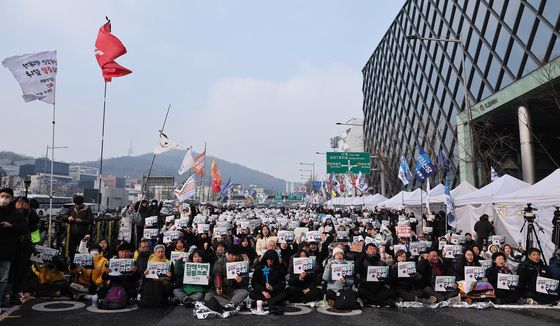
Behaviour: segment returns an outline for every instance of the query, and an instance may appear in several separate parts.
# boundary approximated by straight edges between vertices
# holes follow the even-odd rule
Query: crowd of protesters
[[[62,219],[69,225],[68,258],[59,253],[38,261],[32,257],[38,255],[35,248],[38,218],[34,211],[34,203],[23,197],[14,198],[12,188],[0,189],[0,298],[3,307],[20,304],[38,297],[69,297],[78,301],[95,295],[100,309],[117,309],[136,304],[144,308],[181,304],[192,308],[198,301],[215,311],[230,311],[256,308],[259,302],[272,314],[282,314],[287,303],[323,303],[337,309],[360,309],[367,306],[395,307],[407,301],[430,305],[446,301],[453,305],[462,302],[492,301],[496,304],[557,304],[560,299],[557,293],[545,293],[537,289],[537,277],[560,280],[560,249],[545,265],[541,252],[535,248],[527,248],[493,240],[494,230],[487,216],[482,216],[474,229],[475,235],[449,229],[443,212],[425,215],[420,222],[414,215],[394,210],[367,211],[349,209],[332,210],[321,207],[287,209],[181,205],[174,214],[160,214],[161,203],[144,201],[130,205],[121,211],[122,225],[128,232],[119,232],[119,240],[93,242],[89,234],[94,217],[81,196],[74,196],[74,205]],[[209,272],[202,282],[191,283],[184,279],[185,271],[192,263],[209,264]],[[500,274],[518,274],[518,284],[504,290],[497,282]],[[248,271],[231,277],[229,267],[233,262],[246,262]],[[438,276],[454,276],[454,282],[443,291],[434,284]],[[295,269],[294,258],[311,258],[312,264],[303,271]],[[387,274],[373,279],[369,277],[370,268],[387,266]],[[465,272],[468,267],[483,267],[483,272],[470,281]],[[92,261],[84,265],[76,257],[90,255]],[[154,276],[150,266],[168,266]],[[400,270],[404,263],[414,267],[403,275]],[[341,274],[334,271],[341,265],[352,266]],[[116,261],[129,261],[125,268],[117,267]],[[446,248],[450,245],[460,249],[449,254]]]

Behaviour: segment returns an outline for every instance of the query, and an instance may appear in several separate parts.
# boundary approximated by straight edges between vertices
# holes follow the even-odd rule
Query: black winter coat
[[[4,227],[0,225],[0,260],[13,260],[15,255],[19,236],[25,234],[27,231],[27,225],[25,216],[16,210],[13,205],[8,205],[10,206],[0,208],[0,222],[6,222],[11,224],[11,227]]]

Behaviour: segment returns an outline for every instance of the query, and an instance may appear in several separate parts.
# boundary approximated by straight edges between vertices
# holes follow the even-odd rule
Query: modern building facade
[[[560,45],[560,0],[408,0],[363,68],[364,120],[365,150],[378,156],[391,194],[400,191],[401,184],[397,177],[400,156],[404,156],[413,171],[418,147],[422,146],[436,163],[441,152],[448,161],[448,169],[441,168],[434,181],[438,182],[447,177],[453,186],[463,179],[479,187],[488,182],[490,165],[502,173],[507,173],[534,182],[557,167],[560,160],[560,134],[553,125],[560,123],[560,90],[558,86]],[[380,182],[380,174],[373,174],[372,183]],[[419,186],[415,180],[409,187]]]

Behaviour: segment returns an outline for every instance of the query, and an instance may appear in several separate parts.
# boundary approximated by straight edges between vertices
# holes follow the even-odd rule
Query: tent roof
[[[466,181],[462,181],[455,189],[451,190],[451,197],[454,199],[462,196],[477,190],[479,190]],[[432,197],[431,195],[430,198],[430,202],[437,203],[445,203],[445,199],[444,194],[440,194],[442,195]]]
[[[404,206],[420,206],[423,199],[425,201],[427,196],[426,192],[418,188],[411,192],[402,191],[388,200],[379,203],[378,206],[392,208],[400,208]]]
[[[511,192],[507,194],[495,197],[494,200],[501,203],[531,203],[552,204],[552,205],[560,203],[560,169],[557,169],[548,176],[537,183],[533,185],[514,192]]]
[[[436,187],[432,188],[429,193],[430,198],[438,196],[443,195],[445,191],[445,187],[443,184],[439,183]]]
[[[484,203],[495,203],[496,201],[495,197],[517,191],[531,186],[525,182],[506,174],[480,189],[469,193],[460,197],[455,198],[454,201],[456,206],[471,205],[476,205]]]

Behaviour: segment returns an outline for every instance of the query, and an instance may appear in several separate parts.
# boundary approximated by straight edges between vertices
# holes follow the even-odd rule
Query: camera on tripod
[[[532,203],[527,203],[527,205],[524,209],[524,213],[523,215],[525,220],[530,221],[534,221],[536,217],[535,211],[538,211],[538,208],[532,207]]]

